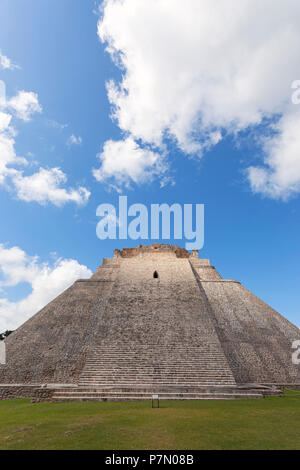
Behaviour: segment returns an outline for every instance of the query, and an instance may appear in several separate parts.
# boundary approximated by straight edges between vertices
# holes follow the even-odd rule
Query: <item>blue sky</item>
[[[151,0],[142,6],[134,0],[107,2],[104,12],[96,1],[46,0],[2,0],[0,7],[0,48],[2,56],[11,60],[0,68],[0,78],[6,85],[7,107],[1,111],[11,117],[11,131],[6,131],[6,142],[14,140],[15,156],[26,158],[26,163],[7,164],[18,173],[7,171],[0,186],[0,263],[1,273],[0,330],[16,327],[77,278],[89,276],[105,257],[112,257],[113,249],[137,245],[135,241],[100,241],[96,236],[96,207],[103,202],[117,205],[119,193],[128,196],[129,203],[194,203],[205,204],[205,245],[199,257],[209,258],[223,277],[238,280],[294,323],[299,325],[299,193],[300,189],[299,160],[300,142],[293,134],[298,125],[300,108],[289,103],[292,81],[300,78],[297,62],[300,40],[293,23],[300,17],[297,2],[290,1],[291,13],[281,18],[284,2],[277,1],[275,7],[265,0],[265,8],[271,8],[270,23],[264,26],[264,15],[247,0],[240,9],[229,0],[226,5],[233,22],[221,27],[221,37],[207,42],[199,32],[201,21],[205,21],[208,3],[190,1],[182,21],[182,2],[165,2],[163,11]],[[212,31],[219,32],[223,12],[213,13]],[[37,181],[25,177],[41,178],[41,168],[46,172],[45,181],[32,191]],[[253,64],[262,60],[264,67],[251,68],[244,60],[245,54]],[[124,142],[135,142],[133,162]],[[53,183],[53,168],[66,175]],[[260,33],[250,36],[252,20]],[[268,58],[276,56],[274,61],[260,59],[262,49]],[[291,52],[287,66],[285,60],[292,43],[295,54]],[[24,105],[20,91],[30,92]],[[26,120],[24,106],[32,106]],[[120,142],[117,155],[113,142]],[[118,61],[113,61],[112,53],[119,55]],[[108,80],[115,80],[117,91]],[[278,50],[276,37],[283,47]],[[226,83],[229,75],[233,83]]]

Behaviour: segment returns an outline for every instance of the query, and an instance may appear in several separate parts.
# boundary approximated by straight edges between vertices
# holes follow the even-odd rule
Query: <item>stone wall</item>
[[[40,388],[38,389],[36,389],[34,394],[32,397],[31,401],[32,403],[36,403],[48,401],[51,402],[53,401],[53,397],[55,390],[56,389]]]
[[[28,398],[33,399],[36,397],[36,393],[39,387],[38,385],[30,385],[22,384],[16,385],[6,385],[0,384],[0,400],[6,400],[18,398]]]

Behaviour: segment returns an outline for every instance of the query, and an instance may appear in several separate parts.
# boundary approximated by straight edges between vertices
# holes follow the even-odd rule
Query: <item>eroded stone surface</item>
[[[199,260],[196,252],[190,253],[176,246],[155,244],[114,251],[114,258],[104,260],[90,280],[79,280],[18,329],[6,339],[7,362],[5,366],[0,365],[0,384],[79,384],[83,386],[155,386],[221,386],[248,383],[300,383],[299,367],[292,364],[292,342],[300,338],[299,329],[285,319],[236,281],[223,280],[208,260]],[[12,393],[5,388],[5,394]]]

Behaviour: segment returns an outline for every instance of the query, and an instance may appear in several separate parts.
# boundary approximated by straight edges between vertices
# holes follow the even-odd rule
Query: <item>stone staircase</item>
[[[195,386],[236,385],[233,375],[219,344],[210,343],[199,346],[156,345],[135,345],[125,347],[121,345],[116,346],[96,346],[88,356],[78,384],[87,387],[144,386],[184,385]]]
[[[56,401],[124,401],[151,400],[153,394],[159,395],[160,400],[198,400],[205,399],[222,400],[241,398],[263,398],[261,391],[248,389],[238,389],[226,359],[218,343],[210,343],[199,346],[185,346],[153,344],[143,345],[139,344],[111,346],[102,344],[94,347],[88,356],[87,361],[80,378],[78,386],[55,388],[52,399]]]
[[[252,385],[246,386],[237,386],[226,359],[218,343],[210,343],[199,346],[155,345],[130,344],[125,348],[121,345],[110,346],[104,344],[95,346],[88,356],[86,363],[77,386],[64,385],[53,387],[51,401],[151,401],[154,394],[159,396],[159,400],[219,400],[263,398],[265,396],[279,396],[280,392],[271,388]]]
[[[229,387],[190,387],[186,388],[177,386],[151,387],[113,387],[94,387],[78,386],[76,387],[64,387],[56,388],[52,395],[51,401],[63,402],[74,401],[151,401],[153,394],[158,395],[160,400],[219,400],[242,399],[252,399],[263,398],[265,394],[262,391],[250,388],[241,390],[237,386]],[[270,392],[265,395],[274,395],[278,396],[278,392]]]

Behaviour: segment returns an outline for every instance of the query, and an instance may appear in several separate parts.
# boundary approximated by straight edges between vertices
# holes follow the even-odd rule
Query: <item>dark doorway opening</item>
[[[156,270],[153,274],[153,278],[157,279],[158,278],[159,278],[158,272]]]

